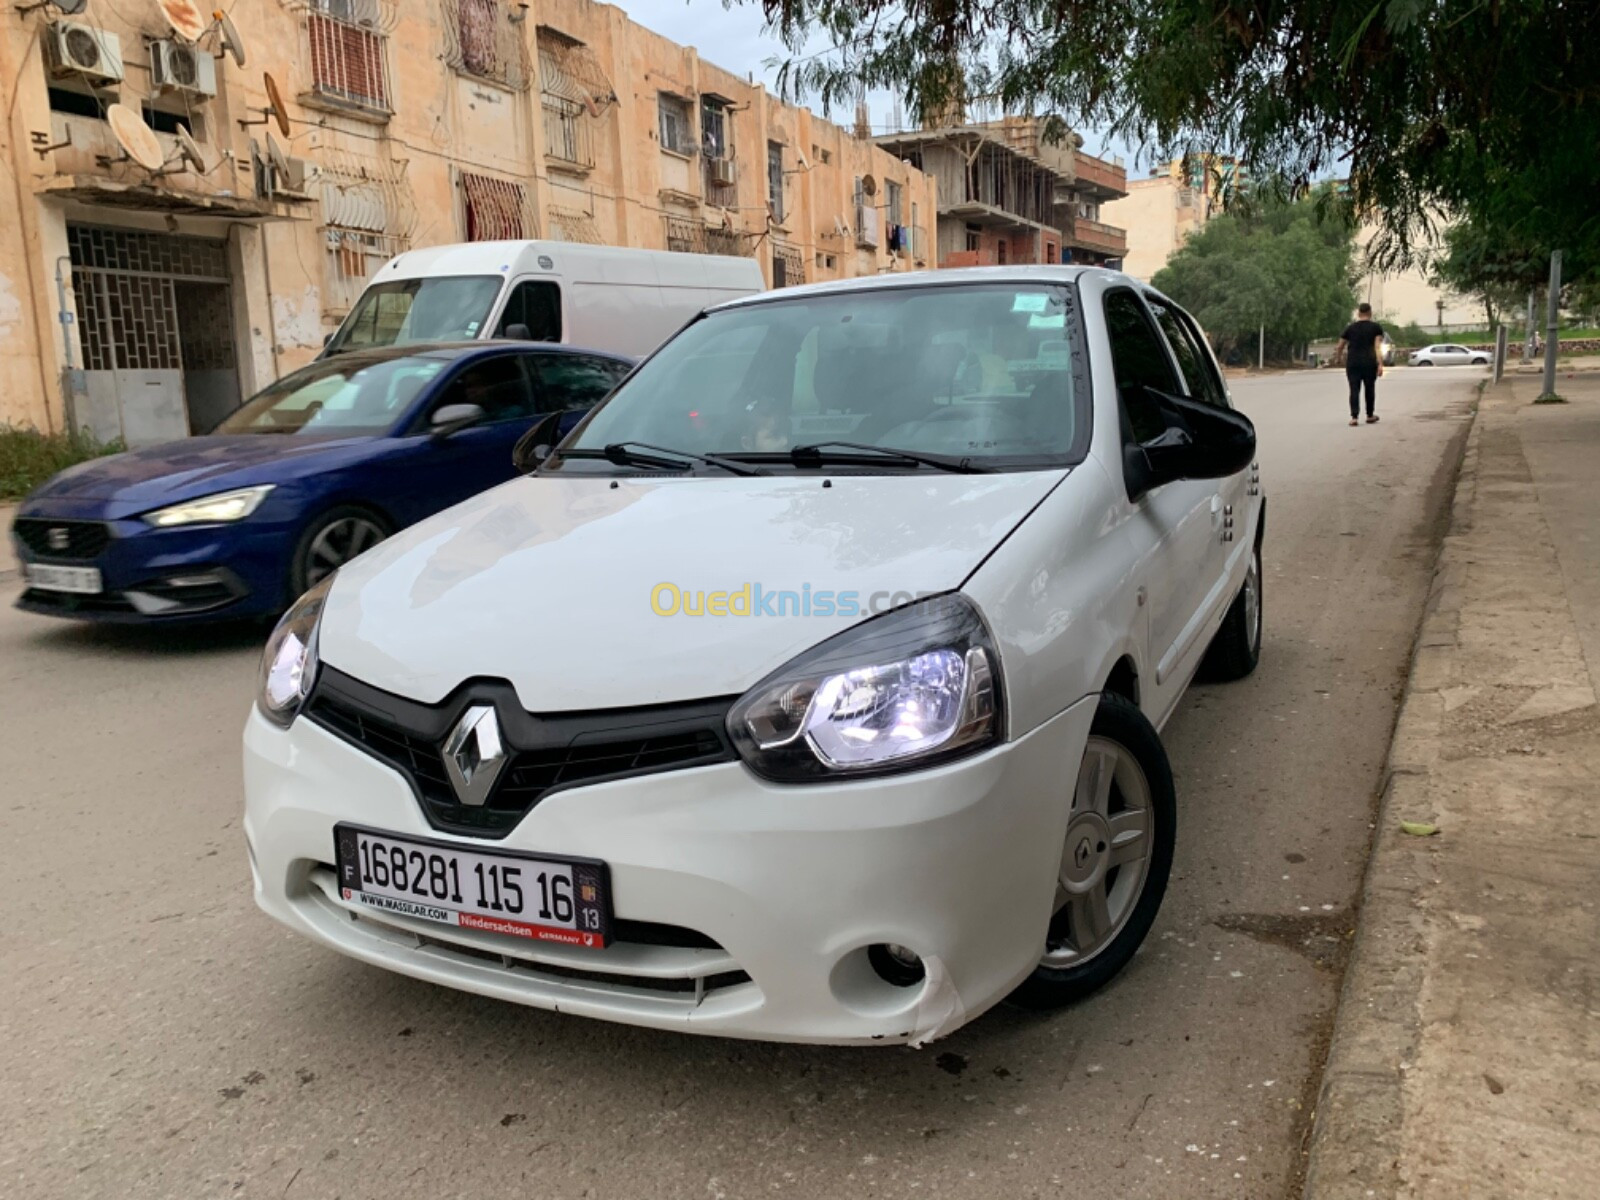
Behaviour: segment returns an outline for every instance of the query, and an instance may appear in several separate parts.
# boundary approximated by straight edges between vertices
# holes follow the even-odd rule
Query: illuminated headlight
[[[872,619],[817,646],[754,687],[732,707],[728,720],[730,736],[743,758],[759,774],[770,779],[796,782],[834,776],[920,768],[985,748],[1003,737],[998,658],[983,621],[972,604],[958,594],[948,594]]]
[[[167,527],[198,523],[215,523],[236,521],[251,515],[275,486],[269,484],[214,494],[143,514],[142,520],[156,527]]]
[[[317,636],[325,599],[336,576],[329,575],[297,600],[279,621],[265,647],[259,674],[257,705],[264,716],[281,727],[288,728],[313,687],[318,665]]]

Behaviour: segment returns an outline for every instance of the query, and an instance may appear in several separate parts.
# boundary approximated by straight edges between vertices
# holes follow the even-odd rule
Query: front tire
[[[358,555],[389,536],[390,531],[386,522],[371,510],[355,505],[339,505],[320,514],[309,523],[297,543],[290,565],[290,602]]]
[[[1167,756],[1155,729],[1135,704],[1109,692],[1101,696],[1073,789],[1069,821],[1056,883],[1055,909],[1040,962],[1009,998],[1021,1008],[1051,1010],[1082,999],[1106,984],[1127,965],[1151,928],[1168,884],[1175,841],[1175,792]]]
[[[1253,548],[1244,583],[1229,609],[1202,662],[1200,674],[1208,681],[1232,681],[1244,678],[1254,671],[1259,662],[1263,627],[1263,584],[1261,566],[1261,548],[1259,542]]]

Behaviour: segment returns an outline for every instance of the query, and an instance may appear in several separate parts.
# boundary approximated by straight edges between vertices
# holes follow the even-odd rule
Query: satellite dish
[[[180,124],[176,128],[175,135],[183,158],[196,173],[206,174],[209,170],[203,153],[187,128]]]
[[[263,79],[270,106],[270,115],[274,117],[281,135],[287,139],[290,135],[290,127],[282,94],[274,77],[269,72],[263,72]]]
[[[803,172],[808,172],[811,168],[811,163],[803,151],[797,151],[796,154],[798,169]]]
[[[149,171],[154,172],[159,170],[165,165],[165,157],[161,144],[154,133],[136,111],[118,102],[107,106],[106,118],[114,136],[130,160]]]
[[[267,149],[268,160],[280,184],[286,184],[289,177],[289,162],[282,149],[270,133],[266,133],[265,138]]]
[[[71,16],[81,14],[87,6],[87,0],[49,0],[50,4],[65,15]]]
[[[230,17],[219,8],[212,13],[219,29],[221,45],[233,58],[240,69],[246,65],[246,54],[243,41]]]
[[[877,192],[877,183],[875,179],[872,175],[868,174],[862,177],[862,190],[864,195],[870,197],[875,196]]]
[[[167,22],[175,34],[184,41],[191,44],[198,42],[211,26],[200,9],[192,0],[157,0],[158,6]]]

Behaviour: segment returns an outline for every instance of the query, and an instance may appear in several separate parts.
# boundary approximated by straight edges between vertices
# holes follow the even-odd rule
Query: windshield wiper
[[[993,469],[973,457],[947,455],[906,450],[863,443],[831,440],[793,447],[788,453],[789,458],[797,467],[820,467],[828,460],[839,462],[860,462],[863,455],[889,458],[903,463],[927,466],[953,473],[989,473]]]
[[[624,466],[640,466],[649,468],[686,470],[692,464],[697,463],[716,467],[738,476],[749,476],[766,473],[757,468],[716,455],[707,455],[636,441],[608,443],[603,449],[577,448],[558,450],[557,457],[602,459]]]

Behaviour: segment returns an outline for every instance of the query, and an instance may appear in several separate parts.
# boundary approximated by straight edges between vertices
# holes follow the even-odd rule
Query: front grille
[[[421,705],[390,696],[325,666],[305,712],[310,719],[398,769],[408,780],[433,828],[480,837],[503,838],[545,795],[576,786],[733,760],[734,755],[722,730],[726,701],[541,716],[512,709],[506,700],[515,696],[509,684],[495,682],[467,684],[440,706]],[[484,805],[461,805],[453,791],[441,748],[456,720],[469,705],[495,701],[510,759]]]
[[[110,539],[110,530],[103,522],[30,518],[17,518],[12,530],[32,554],[43,558],[67,560],[93,560],[105,549]]]

